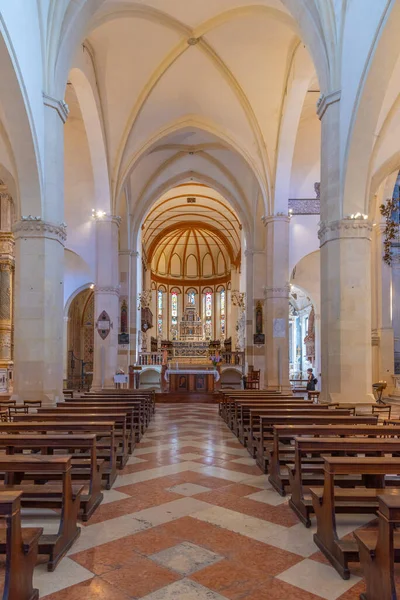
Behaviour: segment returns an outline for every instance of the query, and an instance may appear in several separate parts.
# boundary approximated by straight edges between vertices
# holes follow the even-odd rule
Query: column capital
[[[263,216],[261,219],[265,227],[272,223],[280,222],[289,223],[290,221],[290,217],[288,214],[282,213],[277,213],[276,215]]]
[[[119,252],[119,256],[127,256],[135,258],[137,258],[139,257],[139,253],[138,251],[128,250],[120,250]]]
[[[51,239],[58,242],[64,247],[67,236],[66,231],[66,224],[64,223],[57,224],[41,220],[41,217],[35,217],[30,215],[26,217],[23,216],[20,221],[16,222],[12,227],[15,239],[24,238],[44,238]]]
[[[253,256],[257,254],[264,254],[264,250],[248,249],[247,248],[244,252],[244,256],[246,257],[249,256]]]
[[[317,102],[316,111],[318,118],[321,120],[329,106],[335,103],[340,101],[341,97],[341,90],[337,90],[326,94],[321,94]]]
[[[44,105],[56,110],[56,111],[64,125],[69,115],[69,109],[67,104],[62,100],[58,100],[48,95],[43,92],[43,101]]]
[[[275,299],[285,299],[289,300],[290,288],[290,284],[288,283],[283,286],[284,287],[264,286],[263,290],[264,292],[264,297],[266,300]]]
[[[101,294],[104,295],[115,295],[119,297],[120,290],[120,286],[95,286],[94,290],[94,294],[97,295]]]
[[[0,232],[0,261],[4,262],[5,261],[9,261],[14,262],[14,248],[15,244],[14,237],[13,233],[9,232]]]
[[[121,221],[121,217],[119,216],[106,213],[103,211],[96,211],[92,210],[92,215],[96,223],[107,222],[114,224],[119,228]]]
[[[320,228],[318,232],[321,247],[327,243],[339,239],[365,239],[371,242],[372,236],[372,224],[369,220],[345,218],[340,220],[330,221],[324,221],[320,222]]]

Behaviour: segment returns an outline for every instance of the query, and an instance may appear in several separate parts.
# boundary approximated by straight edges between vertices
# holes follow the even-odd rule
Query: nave
[[[288,506],[288,501],[272,489],[267,478],[218,415],[216,405],[157,405],[154,419],[110,491],[104,491],[104,501],[87,524],[82,524],[82,533],[69,555],[60,564],[55,573],[47,573],[38,568],[34,583],[46,600],[127,600],[141,598],[148,600],[294,600],[357,600],[364,587],[359,566],[348,581],[343,580],[322,556],[313,542],[314,526],[307,530]],[[371,515],[338,515],[339,533],[344,536],[371,519]]]

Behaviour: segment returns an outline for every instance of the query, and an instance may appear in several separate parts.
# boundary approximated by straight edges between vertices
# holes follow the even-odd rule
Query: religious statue
[[[315,313],[313,305],[309,314],[308,325],[308,329],[306,337],[305,336],[304,341],[306,348],[306,356],[308,361],[313,365],[315,361]]]

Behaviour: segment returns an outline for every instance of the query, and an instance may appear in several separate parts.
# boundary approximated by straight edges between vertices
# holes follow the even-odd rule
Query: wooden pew
[[[382,480],[386,474],[400,473],[400,458],[388,457],[324,457],[324,488],[310,488],[315,514],[317,518],[317,531],[314,535],[314,541],[344,580],[350,578],[349,562],[359,562],[358,548],[355,541],[339,540],[336,529],[336,513],[340,506],[341,512],[360,514],[377,512],[377,496],[384,493],[394,495],[400,498],[400,488],[382,487]],[[335,478],[341,475],[364,475],[367,487],[352,489],[336,488],[334,484]],[[398,442],[389,439],[377,441],[385,444],[383,452],[393,447],[393,452],[398,451]],[[368,487],[374,483],[379,483],[379,487]]]
[[[146,426],[147,421],[143,405],[140,402],[134,401],[103,402],[99,401],[81,401],[75,398],[75,401],[69,402],[57,402],[57,408],[72,409],[80,408],[85,409],[91,409],[95,411],[98,409],[107,409],[111,412],[127,409],[133,409],[133,414],[132,415],[133,419],[134,441],[138,443],[146,429],[147,425]],[[134,449],[130,448],[130,453]]]
[[[221,408],[221,413],[227,425],[232,429],[233,423],[233,416],[235,409],[236,404],[241,404],[252,403],[256,404],[261,403],[289,403],[291,404],[297,401],[291,396],[276,396],[270,395],[268,396],[264,396],[244,398],[228,398],[223,404],[223,408]],[[309,402],[311,405],[311,401],[306,401]]]
[[[307,528],[311,525],[310,516],[314,510],[309,490],[310,486],[317,486],[322,484],[324,477],[322,454],[334,453],[342,455],[348,453],[356,455],[360,454],[379,455],[384,451],[390,454],[400,450],[400,438],[387,438],[383,437],[387,431],[388,427],[376,426],[380,431],[373,437],[360,437],[360,432],[355,429],[346,437],[337,438],[333,437],[309,437],[295,438],[295,449],[294,464],[288,464],[291,497],[289,505]],[[352,488],[363,484],[360,476],[354,477],[347,476],[343,479],[338,478],[334,483],[339,487]],[[308,453],[312,455],[312,459],[307,458]],[[339,504],[338,512],[342,511]],[[370,430],[367,435],[371,436]],[[400,485],[400,480],[396,483]]]
[[[0,454],[0,472],[6,473],[5,485],[2,489],[6,491],[22,491],[21,503],[22,507],[48,508],[61,508],[59,529],[57,534],[43,534],[39,540],[39,554],[49,555],[47,567],[52,572],[80,534],[80,529],[77,524],[78,515],[80,504],[80,497],[83,486],[72,485],[71,476],[71,460],[70,456],[17,455],[9,456]],[[32,473],[45,475],[56,473],[61,474],[62,480],[61,485],[34,485],[30,484],[8,485],[8,480],[16,475],[20,478]]]
[[[81,398],[104,399],[127,398],[137,399],[141,399],[149,403],[151,409],[151,413],[154,414],[155,412],[155,402],[156,396],[154,391],[148,390],[115,390],[114,392],[110,391],[98,392],[89,392],[84,394]]]
[[[260,418],[260,434],[255,438],[256,446],[256,460],[259,465],[264,465],[264,453],[273,440],[273,427],[277,425],[344,425],[348,424],[361,425],[377,425],[377,416],[373,415],[360,416],[344,415],[339,415],[336,410],[329,410],[322,414],[312,413],[308,415],[288,415],[279,417],[276,415],[271,417],[262,415]]]
[[[244,445],[247,438],[250,427],[250,410],[273,410],[275,409],[280,410],[284,409],[291,410],[304,409],[311,408],[315,409],[318,405],[313,405],[307,401],[308,402],[295,402],[289,401],[281,402],[276,400],[276,401],[239,402],[235,403],[232,413],[232,430],[238,438],[240,442]],[[325,406],[321,408],[325,411]]]
[[[101,489],[102,473],[106,461],[97,459],[96,438],[95,434],[66,435],[48,434],[44,435],[36,434],[0,434],[0,449],[5,450],[7,454],[13,454],[17,451],[41,449],[42,454],[52,454],[56,451],[64,450],[66,454],[71,454],[72,470],[71,474],[73,483],[77,480],[85,482],[80,499],[80,504],[82,512],[82,520],[87,521],[101,503],[103,496]],[[71,451],[89,453],[89,460],[80,454],[75,455]]]
[[[104,403],[111,404],[117,404],[121,402],[133,402],[140,403],[145,419],[146,428],[150,422],[155,410],[155,403],[151,396],[147,395],[128,395],[124,394],[120,395],[115,395],[93,394],[86,396],[72,399],[72,401],[87,403],[95,402],[100,404]]]
[[[400,562],[400,543],[399,534],[396,530],[400,524],[400,498],[392,495],[383,495],[378,497],[378,530],[361,530],[353,533],[358,545],[359,555],[366,583],[366,592],[360,595],[360,600],[397,600],[396,590],[394,568],[394,562]]]
[[[86,419],[70,421],[66,423],[62,420],[57,420],[53,419],[42,419],[38,421],[27,420],[9,423],[0,423],[0,433],[17,434],[22,432],[39,433],[43,434],[52,433],[64,434],[77,433],[87,433],[96,435],[97,441],[97,457],[105,460],[106,462],[102,472],[102,477],[105,481],[106,485],[106,489],[110,489],[115,481],[117,476],[117,442],[115,441],[114,422],[113,420],[85,420]]]
[[[77,410],[72,411],[72,409],[67,412],[57,409],[48,409],[48,412],[39,412],[33,415],[25,415],[23,414],[14,416],[14,422],[29,422],[30,420],[39,421],[59,421],[69,424],[82,421],[103,422],[108,422],[113,421],[114,425],[114,436],[115,440],[119,445],[117,451],[117,464],[120,469],[123,469],[127,462],[129,457],[129,450],[127,430],[127,418],[126,413],[120,413],[100,412],[85,411],[81,412]]]
[[[248,449],[250,454],[254,455],[254,450],[255,434],[260,432],[260,416],[272,413],[280,414],[284,411],[292,411],[296,412],[303,411],[317,411],[317,414],[324,414],[328,409],[328,405],[322,406],[304,402],[296,404],[290,403],[260,403],[250,403],[241,404],[237,403],[235,408],[234,425],[233,432],[237,431],[237,437]],[[339,414],[351,414],[347,411]]]
[[[33,572],[36,564],[38,552],[38,542],[43,533],[43,528],[22,528],[20,510],[22,492],[10,491],[2,491],[0,495],[0,519],[6,522],[6,527],[0,529],[0,552],[6,555],[5,576],[4,584],[1,590],[3,600],[39,600],[39,590],[33,588]]]
[[[391,428],[378,425],[353,424],[349,425],[293,425],[276,425],[273,429],[273,438],[271,442],[271,446],[266,448],[266,463],[268,466],[269,482],[281,496],[285,496],[289,488],[292,495],[292,501],[294,496],[298,498],[302,498],[301,479],[301,473],[296,470],[296,476],[294,481],[289,480],[289,475],[286,464],[295,463],[295,452],[294,439],[298,436],[320,436],[325,437],[332,436],[337,437],[362,436],[362,435],[374,437],[395,435],[400,436],[400,426]]]

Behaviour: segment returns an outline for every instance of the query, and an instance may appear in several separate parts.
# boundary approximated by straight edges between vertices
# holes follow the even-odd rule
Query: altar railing
[[[163,355],[162,353],[156,352],[141,352],[143,353],[139,353],[139,360],[138,364],[141,366],[154,365],[162,365]]]
[[[222,365],[229,365],[243,367],[245,364],[245,353],[236,351],[230,352],[223,351],[220,352],[221,362]],[[139,357],[138,363],[140,366],[157,365],[162,365],[163,353],[155,352],[140,352]],[[186,362],[184,357],[179,357],[178,361]],[[189,362],[192,362],[196,358],[189,357],[188,358]]]

